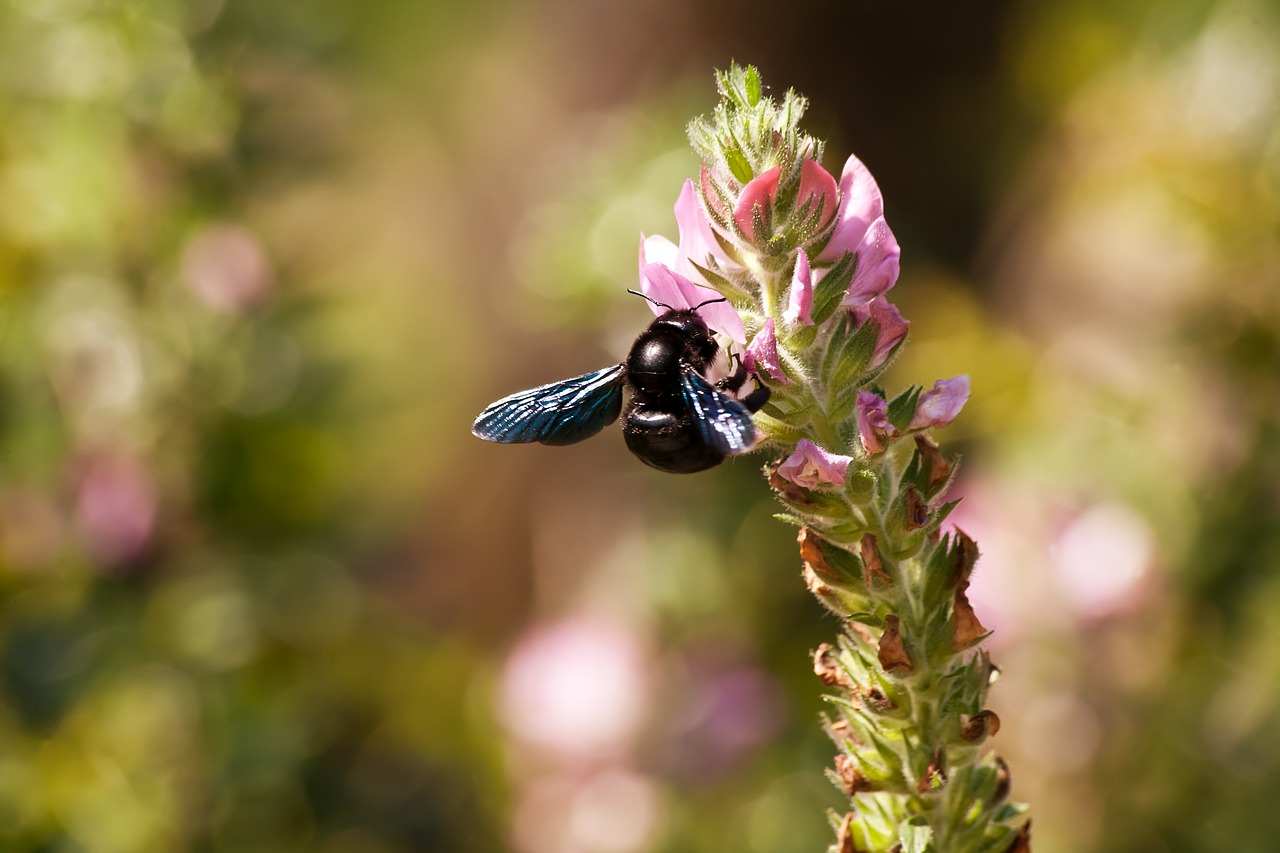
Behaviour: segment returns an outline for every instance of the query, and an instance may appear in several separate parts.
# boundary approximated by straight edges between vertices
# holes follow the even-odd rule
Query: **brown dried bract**
[[[1008,797],[1011,787],[1011,774],[1007,762],[1000,756],[995,756],[997,785],[993,795],[993,802],[998,803],[1003,801]]]
[[[876,546],[876,541],[873,534],[867,533],[860,539],[860,554],[866,569],[867,582],[887,585],[893,581],[885,570]]]
[[[836,686],[849,687],[848,678],[840,666],[830,645],[823,642],[816,651],[814,658],[814,669],[815,673],[823,683],[829,686]]]
[[[887,672],[897,672],[910,671],[914,669],[914,664],[910,657],[907,653],[900,632],[900,621],[896,615],[889,615],[885,617],[886,627],[880,639],[878,649],[878,657],[881,667]]]
[[[858,793],[874,790],[874,784],[856,768],[854,760],[849,755],[842,753],[835,757],[835,769],[847,794],[852,796]]]
[[[960,737],[967,741],[974,741],[997,734],[1000,728],[1000,719],[995,713],[989,710],[983,710],[964,721],[961,730]]]
[[[1009,848],[1007,848],[1006,853],[1031,853],[1031,849],[1030,840],[1031,836],[1030,831],[1031,821],[1029,820],[1022,825]]]
[[[828,582],[837,582],[840,578],[828,561],[819,544],[819,537],[810,527],[802,527],[798,534],[797,539],[799,546],[800,555],[805,564],[810,567],[817,576]]]
[[[874,710],[880,713],[886,713],[895,709],[898,706],[877,686],[872,686],[863,691],[862,695],[865,704]]]
[[[953,631],[953,650],[959,651],[969,648],[986,636],[988,632],[978,619],[966,596],[967,582],[956,590],[954,606]]]
[[[803,575],[806,586],[811,593],[824,601],[832,599],[836,596],[836,591],[830,586],[822,580],[814,570],[811,564],[805,563],[803,571]]]
[[[975,541],[961,530],[955,528],[952,550],[955,559],[952,568],[951,586],[966,587],[978,556],[978,549]]]
[[[934,753],[924,775],[920,779],[917,786],[917,792],[921,794],[941,788],[946,782],[946,776],[943,766],[944,754],[942,750],[938,749]]]
[[[906,521],[907,531],[919,530],[927,525],[929,518],[928,507],[914,486],[909,486],[905,496]]]
[[[952,465],[942,455],[936,442],[931,438],[923,434],[916,434],[915,441],[918,451],[929,467],[928,489],[931,496],[950,478],[952,471]]]
[[[853,827],[855,816],[853,812],[848,812],[843,817],[837,833],[836,849],[838,853],[861,853],[853,838]]]

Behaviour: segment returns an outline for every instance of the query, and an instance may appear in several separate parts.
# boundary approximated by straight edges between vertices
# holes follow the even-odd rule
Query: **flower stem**
[[[705,161],[701,177],[702,209],[728,251],[692,261],[713,273],[725,293],[756,294],[758,305],[740,307],[759,323],[747,352],[758,353],[757,370],[774,391],[774,404],[757,423],[765,441],[791,454],[765,469],[770,483],[799,532],[805,581],[813,594],[842,620],[843,631],[834,646],[824,644],[815,652],[814,670],[831,691],[825,727],[839,751],[830,778],[850,796],[849,812],[831,817],[836,839],[830,853],[1028,853],[1030,824],[1018,821],[1024,807],[1007,802],[1008,770],[984,744],[999,729],[999,719],[983,706],[995,669],[976,645],[987,635],[966,597],[977,546],[962,532],[941,530],[954,504],[945,500],[957,466],[943,455],[927,431],[950,423],[969,396],[967,376],[939,381],[931,390],[912,388],[890,399],[874,384],[902,345],[908,325],[884,296],[897,279],[898,245],[882,216],[883,201],[865,166],[852,157],[840,184],[817,163],[824,145],[798,130],[806,101],[789,91],[782,106],[762,96],[757,71],[736,66],[718,76],[723,100],[713,115],[690,124],[690,139]],[[780,302],[786,291],[790,323],[782,316]],[[839,186],[852,187],[857,197],[841,196]]]

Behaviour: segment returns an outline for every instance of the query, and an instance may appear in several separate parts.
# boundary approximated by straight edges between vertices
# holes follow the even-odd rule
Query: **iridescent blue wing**
[[[738,400],[718,390],[694,370],[686,369],[683,374],[681,388],[683,398],[700,438],[708,447],[725,456],[737,455],[749,451],[755,443],[755,430],[750,411]]]
[[[607,368],[513,394],[486,407],[475,420],[472,431],[480,439],[502,443],[518,443],[539,442],[550,445],[568,445],[589,438],[617,419],[621,411],[624,365],[619,364]]]

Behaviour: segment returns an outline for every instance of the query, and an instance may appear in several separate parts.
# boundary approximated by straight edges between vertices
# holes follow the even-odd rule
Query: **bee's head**
[[[706,305],[728,301],[723,296],[704,301],[690,308],[675,308],[638,291],[628,289],[628,292],[642,297],[658,308],[666,309],[650,327],[656,329],[667,329],[679,332],[684,337],[690,340],[710,336],[710,331],[705,321],[697,312]]]

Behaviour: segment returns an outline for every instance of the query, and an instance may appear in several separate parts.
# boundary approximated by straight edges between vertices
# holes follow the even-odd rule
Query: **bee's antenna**
[[[706,305],[720,303],[729,301],[726,297],[721,296],[721,297],[710,299],[698,304],[699,305],[694,306],[692,310],[697,310]]]
[[[639,291],[628,289],[627,292],[631,294],[639,296],[654,305],[661,308],[669,310],[675,310],[670,306],[658,301]]]

